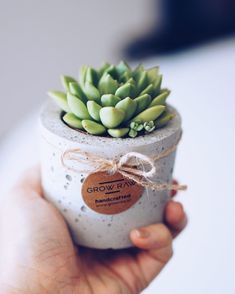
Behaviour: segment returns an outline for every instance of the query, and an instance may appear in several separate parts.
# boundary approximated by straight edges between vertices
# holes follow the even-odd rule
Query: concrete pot
[[[181,134],[181,120],[179,114],[171,107],[176,113],[175,118],[165,127],[147,135],[134,138],[117,139],[106,137],[97,137],[72,129],[65,125],[61,119],[61,111],[51,100],[43,106],[40,117],[41,149],[41,162],[42,182],[45,198],[56,206],[63,215],[69,227],[76,244],[99,249],[106,249],[110,248],[117,249],[131,247],[132,244],[129,238],[129,233],[132,229],[151,224],[162,222],[164,209],[166,203],[169,199],[169,191],[165,191],[155,192],[150,189],[145,189],[135,203],[127,209],[117,213],[112,210],[109,214],[97,212],[88,206],[81,194],[82,186],[86,180],[87,174],[71,171],[62,165],[61,158],[63,152],[69,149],[78,148],[101,156],[108,159],[118,158],[128,152],[135,151],[150,156],[154,156],[171,147],[176,144]],[[156,176],[151,180],[166,183],[171,183],[175,157],[175,151],[166,157],[156,162]]]

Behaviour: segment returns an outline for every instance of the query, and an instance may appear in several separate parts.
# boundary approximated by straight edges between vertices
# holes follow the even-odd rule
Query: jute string
[[[168,190],[186,190],[188,186],[184,185],[163,183],[156,183],[151,181],[151,179],[156,173],[156,168],[154,163],[159,160],[166,157],[175,151],[179,142],[181,137],[180,137],[176,144],[162,152],[154,157],[149,157],[141,153],[137,152],[129,152],[120,157],[120,159],[116,160],[110,160],[96,154],[81,150],[80,148],[69,149],[64,152],[61,157],[61,161],[63,166],[72,171],[75,172],[91,174],[98,172],[106,172],[110,174],[120,173],[124,177],[134,181],[138,184],[144,187],[159,191]],[[73,168],[68,163],[69,161],[73,161],[80,164],[84,165],[88,168],[84,170]],[[129,163],[135,159],[135,164]],[[140,166],[145,167],[140,170]]]

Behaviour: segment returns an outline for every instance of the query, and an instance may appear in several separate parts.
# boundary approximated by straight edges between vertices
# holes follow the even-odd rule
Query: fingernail
[[[145,239],[149,237],[150,235],[148,231],[144,229],[136,229],[135,232],[136,236],[139,238]]]

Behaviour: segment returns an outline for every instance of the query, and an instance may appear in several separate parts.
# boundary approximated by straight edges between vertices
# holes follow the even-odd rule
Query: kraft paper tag
[[[138,184],[134,181],[123,177],[120,173],[115,173],[114,175],[110,175],[105,172],[98,172],[89,175],[85,180],[82,187],[82,194],[84,201],[88,207],[97,212],[103,214],[117,214],[124,211],[128,209],[137,202],[142,195],[144,188]]]

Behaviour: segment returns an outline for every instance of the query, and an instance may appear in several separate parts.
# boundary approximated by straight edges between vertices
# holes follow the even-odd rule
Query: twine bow
[[[78,148],[66,150],[62,155],[61,159],[63,166],[75,172],[91,174],[97,172],[107,172],[110,174],[120,173],[124,177],[134,181],[138,184],[144,187],[159,191],[168,190],[186,190],[187,186],[183,185],[163,183],[155,183],[150,180],[156,173],[156,168],[154,162],[159,160],[167,156],[172,153],[176,149],[178,142],[174,146],[161,153],[157,156],[152,158],[140,153],[136,152],[130,152],[125,154],[121,156],[119,160],[110,160],[95,154],[82,150]],[[68,161],[73,161],[81,164],[86,166],[88,168],[85,170],[77,169],[68,165]],[[133,164],[133,159],[135,159],[135,164]]]

